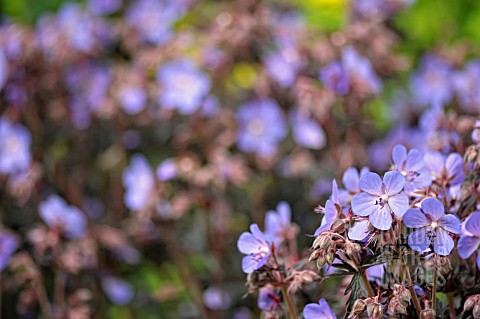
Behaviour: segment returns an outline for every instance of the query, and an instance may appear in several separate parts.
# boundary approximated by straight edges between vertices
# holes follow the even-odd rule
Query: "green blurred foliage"
[[[51,12],[56,12],[62,3],[66,2],[68,1],[62,0],[5,0],[0,2],[0,9],[3,15],[5,15],[23,23],[34,24],[39,17],[43,14]],[[85,1],[72,0],[68,2],[72,2],[83,2]]]

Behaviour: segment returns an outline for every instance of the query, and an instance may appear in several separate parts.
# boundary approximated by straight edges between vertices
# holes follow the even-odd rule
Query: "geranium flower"
[[[257,224],[252,224],[250,227],[250,232],[245,232],[241,234],[238,240],[237,245],[239,251],[247,256],[244,257],[242,261],[242,270],[246,273],[250,273],[263,267],[267,262],[271,254],[270,245],[267,241],[264,234],[260,230]]]
[[[305,319],[336,319],[335,315],[326,301],[323,298],[319,300],[318,304],[311,303],[306,305],[303,311],[303,315]]]
[[[56,195],[50,195],[47,199],[39,204],[39,214],[42,219],[50,228],[59,230],[65,237],[72,238],[79,238],[84,236],[86,231],[87,221],[86,217],[77,207],[69,205],[60,197]]]
[[[465,228],[458,242],[458,252],[459,256],[463,259],[467,259],[476,251],[477,251],[480,245],[480,212],[474,212],[464,223]],[[477,254],[476,260],[477,266],[480,270],[480,254]]]
[[[369,216],[370,223],[376,228],[382,230],[387,230],[391,227],[392,221],[392,211],[398,218],[402,218],[409,205],[408,197],[401,192],[405,182],[403,175],[395,171],[390,171],[385,174],[383,181],[378,174],[369,172],[363,175],[359,182],[359,187],[363,192],[356,194],[352,199],[351,203],[353,212],[357,215],[362,216]]]
[[[392,154],[394,168],[405,176],[405,191],[412,193],[416,190],[428,187],[431,183],[431,176],[428,168],[425,167],[422,153],[416,149],[411,149],[407,154],[407,150],[405,146],[398,144],[394,147]]]
[[[267,212],[265,219],[265,236],[268,240],[273,242],[278,245],[282,242],[287,239],[288,234],[292,226],[291,223],[291,211],[290,207],[288,203],[281,201],[277,206],[275,211],[271,210]]]
[[[443,204],[438,200],[434,198],[427,198],[421,202],[421,209],[412,208],[407,211],[403,217],[403,221],[406,226],[410,228],[418,228],[409,235],[408,240],[409,245],[414,251],[423,252],[429,247],[433,239],[434,251],[438,254],[444,256],[448,255],[454,247],[454,242],[449,233],[459,234],[461,231],[461,224],[458,218],[450,214],[445,216],[445,210]]]

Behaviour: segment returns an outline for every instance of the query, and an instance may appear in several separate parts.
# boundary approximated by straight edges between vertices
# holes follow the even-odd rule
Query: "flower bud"
[[[474,319],[479,319],[480,317],[480,304],[477,303],[473,308],[473,312],[472,312]]]
[[[334,261],[335,257],[335,255],[333,251],[332,251],[328,253],[327,252],[326,258],[326,262],[330,265],[332,265]]]
[[[330,244],[331,243],[331,239],[329,235],[327,234],[322,234],[318,236],[313,243],[312,248],[315,249],[319,248],[323,249],[327,248]]]
[[[326,258],[323,256],[321,256],[321,257],[317,259],[316,264],[317,268],[320,269],[324,267],[322,266],[324,266],[326,262]]]
[[[476,302],[474,298],[468,298],[465,302],[463,312],[471,310],[475,306]]]
[[[361,250],[361,246],[359,244],[351,242],[352,241],[347,241],[345,244],[346,253],[349,255],[352,255],[353,253],[357,253]]]
[[[354,304],[352,308],[352,311],[353,315],[357,316],[361,314],[365,311],[367,305],[363,299],[357,299]]]
[[[423,319],[435,319],[435,317],[436,315],[434,310],[432,309],[425,309],[427,310],[422,310],[420,314],[420,318]]]
[[[317,249],[318,250],[314,250],[311,254],[309,258],[309,262],[310,262],[319,258],[322,254],[322,252],[321,251]]]

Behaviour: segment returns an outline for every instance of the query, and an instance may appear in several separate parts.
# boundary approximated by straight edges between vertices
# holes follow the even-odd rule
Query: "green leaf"
[[[357,299],[363,298],[367,295],[366,288],[364,287],[362,279],[360,274],[356,273],[353,277],[351,281],[347,287],[344,294],[347,295],[349,292],[350,294],[347,301],[347,309],[346,316],[349,314],[353,306],[353,305]]]

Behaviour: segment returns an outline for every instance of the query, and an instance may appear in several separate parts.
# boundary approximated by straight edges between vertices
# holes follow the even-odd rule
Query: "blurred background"
[[[478,116],[480,99],[480,64],[477,60],[480,46],[480,2],[472,0],[307,0],[295,1],[97,0],[68,2],[59,0],[1,0],[0,5],[0,215],[4,239],[0,239],[2,313],[4,318],[259,318],[256,295],[248,295],[236,241],[253,221],[263,229],[265,214],[283,200],[290,204],[293,222],[299,225],[298,251],[306,253],[322,217],[313,211],[329,197],[333,177],[341,184],[344,169],[367,166],[380,172],[390,165],[392,148],[397,142],[420,149],[456,150],[462,153],[474,123],[471,116]],[[334,310],[343,307],[335,304],[337,282],[326,281],[308,288],[298,296],[299,304],[318,301],[319,296],[329,299]]]

